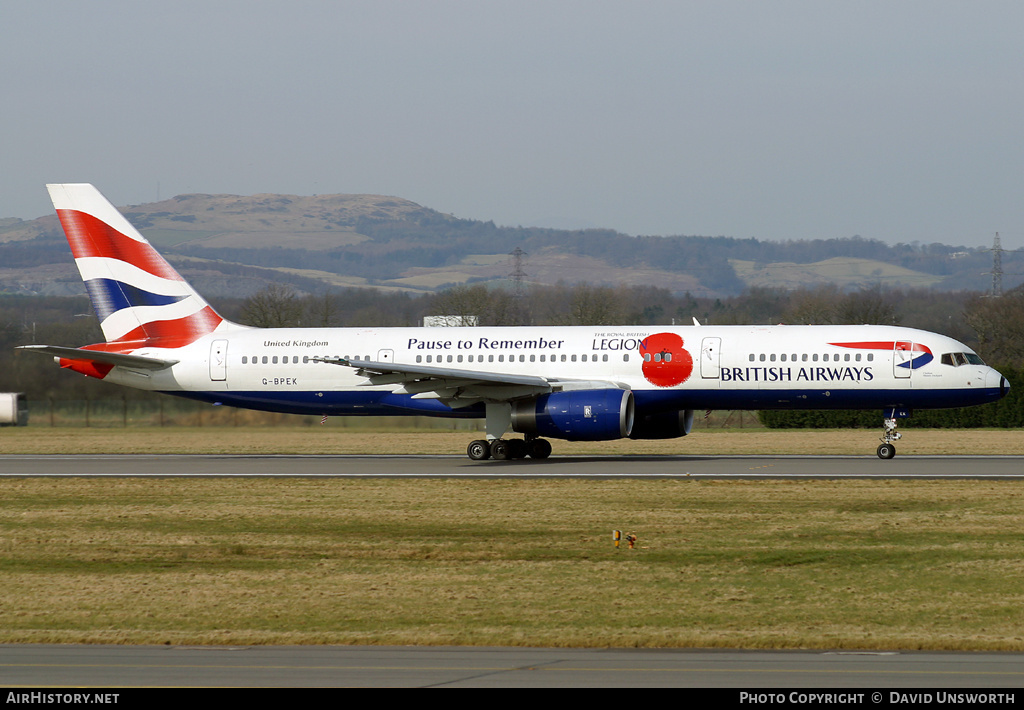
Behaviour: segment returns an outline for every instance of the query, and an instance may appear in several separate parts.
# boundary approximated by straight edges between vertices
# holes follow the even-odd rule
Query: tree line
[[[421,325],[426,315],[457,316],[487,326],[545,325],[691,325],[695,317],[701,324],[898,324],[946,334],[970,346],[1011,380],[1011,396],[989,407],[917,413],[912,421],[919,426],[1024,426],[1024,285],[993,299],[978,293],[872,287],[848,293],[828,285],[796,290],[751,288],[729,298],[708,298],[647,286],[611,286],[561,283],[550,286],[523,286],[520,290],[471,284],[460,284],[429,295],[413,295],[399,291],[348,288],[305,295],[286,285],[274,284],[248,298],[210,299],[224,318],[260,327],[368,327]],[[0,391],[25,391],[31,399],[147,399],[155,394],[110,386],[90,378],[57,370],[50,358],[14,350],[17,345],[36,343],[78,346],[103,340],[88,298],[0,295]],[[764,412],[761,419],[769,426],[878,427],[878,412]]]

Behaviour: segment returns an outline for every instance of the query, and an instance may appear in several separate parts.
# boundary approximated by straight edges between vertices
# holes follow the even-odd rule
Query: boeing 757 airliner
[[[486,438],[470,442],[467,455],[474,460],[548,457],[553,449],[548,439],[587,441],[683,437],[691,431],[695,410],[826,409],[879,409],[885,422],[878,457],[894,457],[897,421],[917,408],[950,408],[994,402],[1006,394],[1009,383],[968,347],[948,337],[915,329],[887,326],[691,326],[372,328],[256,328],[225,321],[91,184],[54,184],[47,187],[100,322],[105,342],[77,348],[34,344],[23,348],[52,355],[61,367],[114,383],[231,406],[287,413],[329,415],[421,415],[485,419]],[[524,438],[505,438],[510,429]]]

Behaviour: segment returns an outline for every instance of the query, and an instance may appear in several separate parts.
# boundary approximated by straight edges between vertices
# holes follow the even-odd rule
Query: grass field
[[[23,479],[0,481],[4,502],[0,517],[0,642],[227,644],[440,644],[561,646],[934,649],[1023,650],[1024,492],[1013,482],[458,481]],[[638,534],[638,549],[613,548],[612,529]]]
[[[0,479],[0,642],[227,644],[456,644],[483,645],[1024,650],[1024,491],[1018,483],[981,481],[842,481],[322,480]],[[307,427],[300,430],[54,429],[0,431],[2,451],[82,453],[125,452],[350,453],[462,453],[472,432],[357,433]],[[555,445],[555,455],[577,452],[754,453],[873,453],[872,432],[762,432],[702,432],[674,442]],[[965,445],[1003,453],[1021,453],[1020,432],[936,432],[913,430],[900,453],[963,453]],[[638,534],[638,549],[614,548],[612,529]]]

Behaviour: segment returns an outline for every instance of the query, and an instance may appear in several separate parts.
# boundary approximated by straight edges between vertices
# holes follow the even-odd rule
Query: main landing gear
[[[882,459],[890,459],[895,456],[896,450],[893,442],[901,438],[902,434],[896,431],[898,425],[896,417],[886,417],[884,420],[884,427],[883,434],[881,438],[882,443],[877,449],[877,456]]]
[[[490,402],[485,404],[485,428],[487,439],[471,441],[466,451],[470,459],[477,461],[489,459],[502,460],[521,459],[528,456],[535,459],[544,459],[550,456],[552,449],[551,444],[546,440],[527,434],[525,439],[506,439],[502,438],[511,426],[511,405],[507,402]]]
[[[470,459],[477,461],[491,458],[498,460],[522,459],[528,456],[537,459],[544,459],[550,456],[552,449],[551,445],[547,440],[538,438],[530,439],[496,439],[491,441],[483,440],[472,441],[467,448],[467,453]]]

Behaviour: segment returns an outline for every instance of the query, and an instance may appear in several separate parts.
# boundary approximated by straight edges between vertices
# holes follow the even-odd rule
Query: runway
[[[537,461],[531,460],[474,462],[463,456],[422,456],[167,455],[88,455],[74,456],[0,455],[0,477],[55,476],[131,477],[140,476],[181,477],[336,477],[365,478],[390,477],[425,478],[586,478],[817,479],[873,478],[884,479],[1024,479],[1024,456],[899,456],[891,460],[881,460],[874,456],[618,456],[558,457]]]
[[[446,687],[450,688],[551,687],[680,687],[731,688],[720,697],[736,700],[742,690],[781,688],[864,688],[859,705],[890,703],[889,688],[1008,688],[1024,686],[1024,665],[1020,654],[986,653],[747,651],[651,649],[585,649],[340,646],[179,647],[165,646],[0,645],[0,686],[49,688],[62,687],[118,689],[165,687]]]

